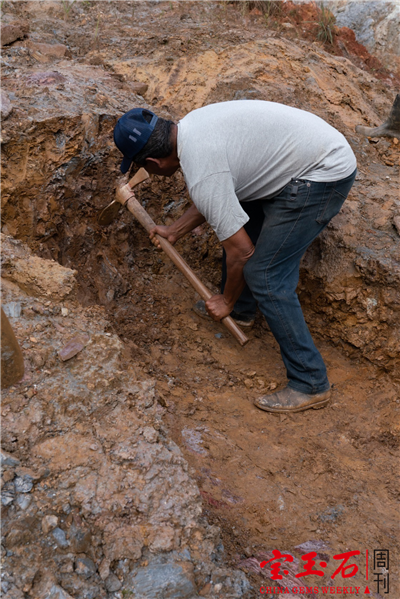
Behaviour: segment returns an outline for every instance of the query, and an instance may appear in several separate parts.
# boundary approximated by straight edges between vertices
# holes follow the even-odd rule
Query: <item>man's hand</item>
[[[233,304],[228,304],[224,296],[224,295],[219,294],[211,297],[205,304],[207,310],[213,320],[218,321],[225,317],[229,315],[233,309]]]
[[[151,229],[149,233],[150,239],[153,244],[157,249],[161,249],[160,241],[157,239],[156,234],[166,239],[173,245],[175,244],[178,238],[177,234],[174,231],[172,226],[157,226]]]
[[[179,218],[179,219],[169,226],[155,226],[149,233],[150,239],[157,249],[161,249],[160,243],[155,236],[157,234],[166,239],[173,245],[182,237],[187,233],[195,228],[204,222],[205,222],[205,218],[198,211],[194,204]]]

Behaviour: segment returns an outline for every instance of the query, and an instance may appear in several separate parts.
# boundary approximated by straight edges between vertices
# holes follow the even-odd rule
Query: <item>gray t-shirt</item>
[[[343,135],[319,117],[311,113],[277,103],[255,100],[242,100],[213,104],[192,111],[178,123],[178,155],[187,186],[192,199],[197,208],[214,230],[220,241],[227,239],[238,231],[249,219],[239,202],[272,198],[293,178],[324,182],[340,180],[351,174],[356,169],[356,159],[348,143]]]

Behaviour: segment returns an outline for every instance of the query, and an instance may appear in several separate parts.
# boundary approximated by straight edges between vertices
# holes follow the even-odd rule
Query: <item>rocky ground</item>
[[[365,551],[386,546],[396,555],[396,464],[399,433],[399,256],[398,139],[364,139],[353,132],[356,124],[378,125],[387,118],[399,81],[345,31],[339,32],[333,48],[316,41],[315,7],[267,16],[250,3],[18,2],[6,2],[3,8],[2,105],[3,181],[3,303],[27,359],[26,379],[4,394],[3,423],[4,594],[8,597],[136,597],[257,596],[260,584],[268,583],[257,563],[274,549],[293,551],[295,572],[302,554],[312,546],[325,554],[330,575],[335,552],[358,549],[360,572],[350,583],[365,586]],[[153,247],[140,227],[125,212],[107,229],[97,225],[97,212],[112,199],[119,181],[119,155],[111,140],[116,117],[134,105],[147,105],[177,120],[189,110],[216,100],[258,98],[284,102],[315,112],[346,134],[358,158],[359,175],[344,209],[305,255],[299,292],[311,328],[327,363],[334,390],[333,404],[325,410],[279,418],[254,411],[252,398],[285,382],[284,371],[276,345],[259,314],[248,346],[240,349],[220,325],[207,324],[190,311],[195,296],[180,274]],[[137,195],[157,222],[172,222],[190,202],[181,175],[168,180],[153,177],[141,185]],[[177,246],[205,283],[216,290],[221,252],[212,232],[204,225]],[[71,350],[70,341],[81,350],[67,361],[60,360]],[[392,597],[397,596],[394,567]]]
[[[26,367],[24,379],[4,394],[2,446],[3,561],[2,596],[17,599],[25,597],[67,599],[71,596],[94,599],[105,597],[193,597],[204,588],[210,597],[224,586],[224,596],[241,597],[248,586],[243,574],[221,567],[222,548],[217,528],[202,518],[201,497],[180,450],[170,437],[163,423],[165,403],[155,388],[156,380],[145,377],[132,361],[119,338],[107,330],[109,326],[102,307],[82,308],[73,298],[76,285],[74,272],[53,262],[33,257],[26,247],[10,238],[2,238],[3,273],[6,277],[2,291],[3,306],[11,320],[25,357]]]

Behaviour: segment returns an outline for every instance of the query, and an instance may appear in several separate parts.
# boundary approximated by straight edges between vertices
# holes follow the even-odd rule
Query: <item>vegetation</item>
[[[336,18],[329,9],[325,7],[324,3],[322,2],[319,8],[319,15],[317,23],[318,27],[318,31],[317,38],[324,43],[328,43],[333,44],[333,38],[335,31]]]
[[[244,0],[239,2],[241,6],[242,12],[244,14],[256,8],[264,15],[267,21],[272,15],[277,15],[281,13],[282,9],[282,0],[260,0],[250,1]],[[232,2],[236,4],[237,2]]]
[[[76,0],[61,0],[62,7],[64,12],[65,18],[68,18],[70,12],[72,8],[75,1]]]

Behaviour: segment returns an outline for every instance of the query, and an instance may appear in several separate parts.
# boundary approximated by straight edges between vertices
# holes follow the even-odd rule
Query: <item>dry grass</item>
[[[324,43],[328,43],[333,44],[335,29],[336,21],[335,17],[329,9],[325,7],[324,3],[322,2],[319,8],[319,15],[317,23],[318,27],[317,39]]]
[[[259,10],[264,17],[268,26],[270,18],[274,16],[276,17],[282,14],[282,0],[229,0],[225,1],[222,1],[222,4],[226,6],[228,4],[234,5],[241,10],[243,16],[247,14],[254,9]]]

